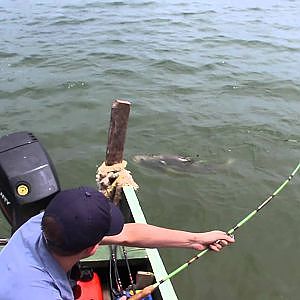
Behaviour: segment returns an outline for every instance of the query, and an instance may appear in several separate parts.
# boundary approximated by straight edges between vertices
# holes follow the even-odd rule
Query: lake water
[[[299,162],[300,129],[300,18],[300,5],[298,1],[149,1],[145,0],[119,1],[74,0],[48,1],[4,1],[0,1],[0,135],[23,130],[32,131],[45,146],[54,162],[63,188],[81,185],[95,185],[95,166],[104,160],[106,147],[111,105],[114,99],[126,99],[132,102],[125,152],[128,165],[140,187],[138,195],[149,223],[193,231],[202,231],[214,229],[229,229],[271,194],[287,177]],[[300,179],[298,175],[264,210],[237,233],[235,245],[226,249],[221,253],[204,256],[173,280],[179,299],[201,299],[260,300],[299,299],[300,198],[299,193]],[[183,155],[217,165],[212,173],[181,174],[148,169],[133,162],[132,157],[137,154],[164,154]],[[161,252],[168,271],[172,271],[196,253],[190,250],[165,249]],[[2,235],[9,234],[9,228],[2,217],[0,231]]]

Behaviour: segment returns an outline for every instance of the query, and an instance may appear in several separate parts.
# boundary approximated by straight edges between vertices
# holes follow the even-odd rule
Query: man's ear
[[[94,255],[97,250],[99,246],[98,242],[97,244],[89,247],[83,250],[85,257],[88,257]]]

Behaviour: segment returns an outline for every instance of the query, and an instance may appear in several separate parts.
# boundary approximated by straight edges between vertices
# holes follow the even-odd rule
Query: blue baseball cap
[[[122,231],[124,224],[124,218],[120,210],[100,192],[91,187],[80,187],[59,192],[52,200],[45,210],[42,222],[42,229],[46,231],[43,227],[44,221],[48,216],[56,223],[56,227],[60,237],[59,242],[53,241],[43,232],[47,242],[54,244],[64,251],[79,252],[88,247],[95,245],[101,241],[104,236],[110,236],[118,234]]]

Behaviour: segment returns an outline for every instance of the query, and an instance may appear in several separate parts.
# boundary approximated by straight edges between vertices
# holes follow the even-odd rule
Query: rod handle
[[[155,288],[155,285],[150,285],[146,287],[142,290],[134,295],[130,297],[130,300],[140,300],[151,294]]]

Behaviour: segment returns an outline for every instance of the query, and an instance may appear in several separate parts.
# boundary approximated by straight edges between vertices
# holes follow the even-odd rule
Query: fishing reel
[[[130,299],[134,294],[135,293],[131,290],[127,291],[124,291],[119,297],[115,298],[115,300],[119,300],[123,298],[122,297],[126,296],[126,299]],[[150,295],[147,296],[142,299],[143,300],[153,300],[152,296]]]
[[[126,296],[126,299],[130,299],[134,295],[138,293],[147,286],[151,285],[154,280],[154,274],[151,272],[141,271],[137,271],[134,282],[133,278],[132,273],[126,251],[125,247],[121,247],[123,252],[123,256],[128,273],[129,283],[128,287],[124,290],[122,283],[117,262],[117,246],[115,245],[110,246],[111,251],[110,266],[109,270],[110,280],[110,286],[112,299],[116,300],[120,300]],[[154,300],[150,294],[142,298],[142,300]],[[115,287],[113,284],[113,276],[115,281]]]
[[[0,209],[11,226],[13,232],[31,217],[37,214],[41,211],[45,209],[49,202],[60,189],[59,182],[52,162],[46,151],[36,137],[32,133],[26,132],[18,132],[0,137]]]

